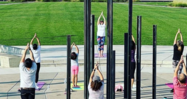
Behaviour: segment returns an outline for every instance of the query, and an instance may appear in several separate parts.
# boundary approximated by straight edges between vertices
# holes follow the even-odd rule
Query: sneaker
[[[35,83],[35,89],[38,90],[39,90],[39,86],[38,88],[37,83]]]
[[[132,91],[136,91],[136,87],[134,87],[133,86]]]

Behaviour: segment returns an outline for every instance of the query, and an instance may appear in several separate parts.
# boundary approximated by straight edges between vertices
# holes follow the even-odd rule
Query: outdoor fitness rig
[[[91,0],[84,0],[84,51],[84,99],[88,99],[88,86],[90,74],[93,69],[94,65],[94,20],[95,16],[93,14],[91,18]],[[115,90],[114,92],[115,86],[115,51],[113,51],[113,0],[107,0],[107,64],[106,68],[107,72],[107,88],[106,99],[115,99]],[[131,76],[130,72],[131,62],[131,45],[132,25],[132,4],[132,0],[129,0],[129,7],[128,28],[128,33],[124,33],[124,99],[131,99]],[[141,97],[141,46],[141,16],[138,16],[137,19],[137,73],[136,77],[137,77],[136,95],[136,99],[140,99]],[[153,84],[152,91],[152,99],[156,99],[156,42],[157,26],[153,24],[153,77],[152,86]],[[67,37],[67,99],[70,99],[70,81],[71,76],[70,72],[71,66],[70,59],[71,61],[70,54],[71,54],[70,47],[71,42],[70,40],[71,36],[69,34]]]

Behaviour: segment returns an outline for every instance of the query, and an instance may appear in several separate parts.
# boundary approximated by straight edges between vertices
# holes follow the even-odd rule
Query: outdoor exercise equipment
[[[67,85],[66,89],[67,87],[66,95],[67,93],[66,99],[70,99],[70,88],[71,90],[70,86],[71,80],[70,82],[71,78],[71,72],[70,74],[71,68],[71,47],[70,49],[71,43],[71,37],[69,34],[67,37]]]
[[[157,26],[155,25],[153,25],[153,75],[152,80],[153,78],[152,85],[153,85],[152,90],[152,99],[156,99],[156,51],[157,51],[156,47],[157,41],[156,43],[157,39],[156,37],[157,33]]]

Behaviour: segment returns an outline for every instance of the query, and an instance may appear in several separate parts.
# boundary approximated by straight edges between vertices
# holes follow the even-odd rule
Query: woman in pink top
[[[89,99],[104,99],[104,79],[102,74],[98,68],[98,63],[97,63],[94,68],[91,74],[89,83],[88,87],[89,95]],[[99,75],[100,76],[94,76],[96,69],[97,71]]]
[[[174,75],[173,82],[174,88],[173,99],[187,99],[187,79],[186,74],[187,76],[185,64],[183,58],[183,56],[181,56],[181,58],[175,70]],[[184,73],[181,73],[179,76],[178,73],[180,65],[181,63],[183,65],[183,69]]]
[[[77,45],[73,42],[73,44],[71,46],[71,52],[74,45],[76,49],[76,52],[72,52],[71,55],[71,67],[72,79],[73,87],[80,87],[77,85],[78,79],[79,66],[78,59],[79,53],[79,49]]]

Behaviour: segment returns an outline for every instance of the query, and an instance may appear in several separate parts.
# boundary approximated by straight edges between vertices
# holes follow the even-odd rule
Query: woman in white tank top
[[[104,46],[105,40],[105,34],[106,22],[105,18],[103,14],[103,12],[102,12],[98,19],[97,24],[97,39],[98,45],[99,57],[103,57]],[[104,21],[100,20],[101,17],[103,17]]]

